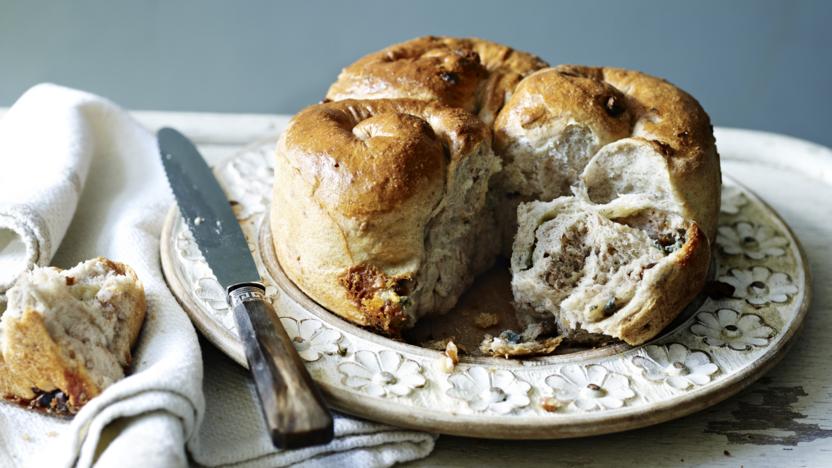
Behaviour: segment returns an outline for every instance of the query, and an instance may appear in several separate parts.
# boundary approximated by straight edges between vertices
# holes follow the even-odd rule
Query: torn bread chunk
[[[50,267],[36,268],[20,277],[7,294],[9,306],[0,319],[0,393],[3,397],[56,413],[73,413],[108,386],[123,378],[131,363],[131,348],[137,338],[145,316],[146,302],[143,287],[133,270],[126,265],[99,257],[65,270]]]
[[[634,345],[649,340],[674,319],[678,313],[702,288],[709,262],[709,248],[704,234],[696,224],[674,214],[643,206],[618,204],[614,206],[596,205],[574,197],[562,197],[549,202],[532,202],[521,205],[518,211],[519,226],[512,257],[512,290],[518,311],[526,322],[555,318],[562,333],[607,335]]]
[[[494,151],[503,158],[503,170],[495,179],[507,198],[495,196],[497,205],[509,205],[498,211],[501,225],[516,226],[516,212],[510,208],[521,202],[548,201],[580,191],[589,202],[607,204],[619,198],[649,200],[655,205],[694,221],[713,243],[715,237],[720,201],[720,167],[711,125],[707,114],[693,97],[666,81],[636,71],[605,67],[599,68],[574,65],[561,65],[532,73],[520,83],[494,124]]]

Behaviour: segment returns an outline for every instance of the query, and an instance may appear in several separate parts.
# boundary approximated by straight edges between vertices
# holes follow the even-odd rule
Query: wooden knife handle
[[[262,411],[274,445],[283,450],[327,443],[333,439],[333,419],[316,384],[312,380],[273,308],[265,296],[265,287],[258,283],[240,283],[228,288],[229,299],[261,405]]]

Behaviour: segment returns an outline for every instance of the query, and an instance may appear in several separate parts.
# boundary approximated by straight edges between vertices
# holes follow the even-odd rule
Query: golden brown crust
[[[573,65],[561,65],[534,73],[521,82],[512,98],[499,115],[494,126],[496,152],[502,155],[513,142],[508,129],[518,124],[525,129],[544,126],[554,118],[570,120],[587,126],[599,140],[599,146],[629,137],[650,146],[665,159],[672,187],[682,206],[682,214],[696,221],[712,242],[715,237],[720,199],[721,176],[718,156],[709,117],[693,97],[666,81],[640,72],[616,68],[604,68]]]
[[[623,93],[611,84],[592,76],[583,75],[561,67],[541,70],[531,75],[519,84],[510,102],[498,116],[494,126],[495,138],[495,150],[501,155],[510,143],[506,130],[512,121],[518,122],[521,127],[527,130],[548,126],[553,119],[567,119],[587,126],[599,139],[601,144],[630,136],[635,116],[634,109],[624,104],[626,99]]]
[[[396,334],[407,318],[390,304],[367,302],[346,285],[357,284],[354,277],[343,276],[357,266],[364,266],[363,272],[382,271],[390,278],[403,281],[402,288],[410,289],[409,278],[415,278],[425,256],[425,232],[459,166],[485,151],[490,155],[490,131],[479,119],[463,110],[428,101],[379,99],[366,101],[346,100],[311,106],[296,116],[279,140],[276,155],[275,180],[271,213],[271,226],[276,253],[283,269],[308,295],[334,312],[354,322]]]
[[[147,313],[147,304],[143,284],[133,269],[126,264],[112,261],[107,259],[108,262],[112,263],[114,268],[121,268],[120,274],[128,276],[135,285],[135,290],[130,292],[131,300],[131,304],[130,309],[132,313],[127,314],[127,320],[126,331],[129,345],[122,350],[123,359],[128,365],[132,367],[132,349],[135,345],[141,332]]]
[[[605,80],[617,88],[624,90],[630,104],[636,108],[640,128],[636,129],[635,135],[650,141],[667,162],[673,187],[683,204],[684,214],[698,223],[711,243],[715,240],[717,221],[719,213],[721,185],[721,170],[711,123],[707,114],[695,98],[665,80],[635,71],[605,67],[602,71]]]
[[[676,318],[679,314],[696,296],[704,286],[710,261],[710,249],[704,232],[693,222],[686,232],[686,241],[672,263],[668,263],[665,267],[650,273],[650,277],[644,279],[651,284],[649,290],[642,293],[629,305],[636,310],[628,314],[609,334],[623,340],[631,345],[641,344],[653,338]]]
[[[99,394],[101,390],[92,380],[83,364],[68,356],[61,350],[49,334],[41,314],[32,310],[25,310],[19,320],[14,321],[5,329],[4,340],[8,343],[3,353],[9,375],[9,380],[15,382],[11,396],[22,399],[33,399],[37,394],[35,390],[48,391],[60,389],[67,395],[71,407],[78,409],[92,398]]]
[[[328,99],[337,100],[346,99],[407,98],[437,101],[481,115],[489,124],[516,85],[522,78],[536,70],[546,67],[546,63],[534,55],[512,49],[503,45],[481,39],[426,36],[390,46],[380,51],[367,55],[343,70],[326,95]]]
[[[321,202],[347,216],[363,216],[395,209],[415,195],[441,191],[447,166],[453,161],[463,157],[489,137],[489,129],[472,115],[460,109],[426,101],[381,99],[364,101],[347,100],[310,106],[295,116],[285,134],[284,155],[290,165],[309,183],[318,185],[315,195]]]

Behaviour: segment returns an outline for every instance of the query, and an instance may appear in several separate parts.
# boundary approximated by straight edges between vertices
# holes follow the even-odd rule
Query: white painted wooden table
[[[419,466],[633,466],[832,466],[832,300],[832,154],[826,149],[810,146],[798,155],[786,152],[776,161],[758,161],[752,148],[721,148],[723,170],[754,190],[778,211],[795,232],[807,252],[814,279],[814,298],[803,331],[791,351],[776,368],[741,394],[705,411],[674,421],[644,429],[593,438],[552,441],[499,441],[440,436],[433,456],[413,464]],[[136,118],[152,130],[164,125],[176,127],[194,139],[210,163],[217,163],[251,142],[274,136],[289,120],[284,116],[147,112],[134,112]],[[763,145],[783,144],[782,138],[765,136],[757,142]],[[211,352],[212,358],[225,359],[218,352]],[[731,130],[718,130],[718,136]]]

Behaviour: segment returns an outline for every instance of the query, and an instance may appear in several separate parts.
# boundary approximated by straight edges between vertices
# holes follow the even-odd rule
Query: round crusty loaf
[[[482,215],[490,177],[499,169],[499,160],[492,154],[490,131],[479,119],[462,109],[424,100],[347,100],[311,106],[295,116],[278,142],[271,221],[274,245],[281,264],[287,275],[315,300],[336,313],[354,322],[394,335],[426,313],[449,311],[476,274],[489,267],[499,246],[493,229],[484,229]]]
[[[483,40],[425,37],[399,44],[366,56],[344,70],[326,95],[330,103],[310,107],[298,115],[279,141],[271,222],[277,256],[290,278],[321,304],[348,319],[393,335],[425,315],[451,309],[473,277],[491,263],[499,250],[512,257],[513,291],[518,310],[529,320],[556,319],[564,333],[609,335],[636,344],[655,336],[694,296],[704,283],[719,208],[720,178],[719,161],[708,117],[692,97],[663,80],[628,70],[571,66],[550,68],[537,57]],[[491,153],[488,127],[493,125],[496,156]],[[565,234],[569,243],[551,233]],[[592,249],[603,244],[609,251]]]
[[[343,70],[334,84],[330,87],[326,97],[332,100],[349,99],[406,98],[437,101],[475,113],[490,126],[497,113],[521,79],[533,72],[549,65],[534,55],[512,49],[506,46],[482,39],[425,36],[391,46],[362,58]]]
[[[536,72],[521,83],[495,123],[496,146],[506,165],[499,184],[508,193],[517,195],[507,203],[529,200],[516,210],[518,228],[512,251],[512,285],[515,302],[520,312],[535,319],[555,317],[562,330],[613,336],[635,345],[650,339],[671,322],[701,289],[706,278],[710,255],[709,239],[714,239],[720,200],[720,165],[708,116],[692,97],[665,81],[638,72],[620,69],[561,66]],[[501,221],[512,226],[516,220],[509,218]]]

